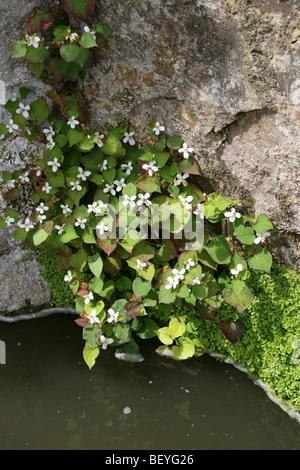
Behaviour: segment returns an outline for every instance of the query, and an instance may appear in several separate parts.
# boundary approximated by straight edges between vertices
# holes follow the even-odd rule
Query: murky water
[[[80,328],[75,324],[73,315],[59,314],[36,320],[16,322],[12,324],[0,323],[0,339],[6,342],[6,365],[0,365],[0,450],[47,449],[151,450],[271,449],[300,450],[300,426],[270,400],[262,390],[253,384],[247,376],[230,365],[219,362],[207,355],[187,361],[179,362],[160,357],[153,351],[158,342],[146,340],[141,343],[141,352],[145,358],[144,362],[132,364],[115,359],[113,349],[102,352],[91,372],[82,360],[83,345]]]

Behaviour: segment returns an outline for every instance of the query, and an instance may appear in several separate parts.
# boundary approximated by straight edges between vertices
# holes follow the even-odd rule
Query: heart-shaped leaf
[[[95,6],[95,0],[62,0],[62,5],[65,10],[70,16],[82,21],[88,22],[90,19],[94,10]]]
[[[229,322],[223,321],[225,320],[220,320],[219,324],[219,328],[220,330],[229,341],[233,344],[234,344],[240,339],[244,332],[245,328],[243,323],[239,318],[237,321],[233,321],[232,318]]]

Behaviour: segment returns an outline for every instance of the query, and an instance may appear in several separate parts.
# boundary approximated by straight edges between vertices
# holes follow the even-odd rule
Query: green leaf
[[[222,291],[225,302],[229,304],[235,308],[239,313],[243,313],[244,310],[251,304],[254,297],[251,291],[247,286],[244,281],[235,278],[232,282],[231,286],[227,287]]]
[[[62,0],[62,5],[65,10],[70,16],[82,21],[88,22],[90,19],[94,10],[95,4],[95,0]]]
[[[169,323],[169,328],[171,336],[173,340],[183,335],[185,331],[185,323],[181,322],[176,318],[172,318]]]
[[[82,248],[81,247],[78,251],[70,256],[70,265],[73,266],[78,269],[82,272],[87,262],[87,255],[86,251]]]
[[[143,297],[143,296],[147,295],[151,288],[151,282],[147,281],[143,281],[140,277],[137,277],[133,282],[132,286],[133,290],[134,294],[135,292],[136,297]]]
[[[39,122],[44,122],[42,121],[48,120],[47,119],[49,115],[49,111],[47,103],[45,98],[41,98],[31,103],[30,108],[30,116],[34,118]]]
[[[156,192],[160,192],[160,187],[158,184],[155,176],[151,176],[147,173],[145,173],[139,178],[135,184],[137,188],[141,189],[142,191],[151,193]]]
[[[33,238],[34,243],[36,246],[39,245],[45,241],[49,236],[49,234],[44,230],[41,227],[34,233]]]
[[[160,329],[156,330],[156,334],[161,342],[166,345],[170,345],[173,343],[173,339],[169,328],[168,327],[164,327],[162,328],[158,328]]]
[[[65,224],[64,229],[65,233],[60,236],[60,241],[63,243],[68,243],[68,242],[77,238],[79,238],[74,228],[70,225]]]
[[[99,278],[102,272],[103,266],[103,262],[101,257],[98,252],[97,254],[88,257],[88,264],[90,269],[96,278]]]
[[[13,47],[12,49],[13,53],[12,57],[15,58],[23,57],[26,55],[27,49],[26,44],[20,41],[16,41],[15,43],[14,41]]]
[[[179,149],[182,145],[182,138],[179,136],[170,136],[172,137],[168,137],[167,142],[167,146],[171,149],[175,149],[175,150]]]
[[[70,129],[68,132],[67,136],[69,141],[70,146],[74,145],[82,141],[83,137],[84,137],[84,133],[79,131],[75,129]]]
[[[78,56],[80,51],[80,47],[76,44],[63,44],[60,48],[60,54],[63,59],[67,62],[69,63],[70,62],[75,61]]]
[[[40,46],[36,48],[32,47],[34,46],[31,46],[27,47],[26,59],[30,62],[34,64],[41,64],[45,62],[49,54],[49,51],[44,46]]]
[[[200,172],[198,164],[193,160],[190,158],[186,159],[182,159],[178,164],[178,167],[181,172],[191,174],[200,175]]]
[[[120,140],[116,135],[112,134],[110,134],[109,136],[108,134],[106,141],[102,147],[101,149],[104,154],[109,155],[123,156],[122,149],[122,144]]]
[[[222,235],[214,238],[214,239],[210,241],[208,245],[204,248],[213,260],[217,262],[219,264],[228,264],[230,261],[230,246],[228,242],[226,240],[224,235]]]
[[[253,229],[257,232],[261,232],[269,230],[273,228],[273,226],[266,215],[262,214],[257,217],[258,221],[257,223],[253,225]]]
[[[272,257],[271,253],[267,250],[263,248],[259,248],[256,254],[249,258],[248,261],[249,266],[253,269],[258,270],[264,271],[268,273],[269,273],[272,265]]]
[[[192,341],[192,340],[187,337],[183,337],[178,339],[179,346],[174,346],[172,347],[172,351],[176,357],[177,359],[184,360],[194,356],[195,352],[195,347]]]
[[[97,44],[95,40],[93,35],[89,32],[84,32],[82,35],[80,42],[80,45],[84,48],[88,48],[97,47]]]
[[[89,369],[93,369],[91,368],[95,365],[96,359],[98,356],[100,352],[99,346],[98,345],[94,347],[90,346],[87,342],[83,350],[83,357],[86,364],[88,365]]]
[[[252,245],[255,239],[255,235],[253,229],[254,228],[249,227],[239,226],[233,233],[239,241],[243,244],[248,245]]]
[[[95,32],[99,35],[104,39],[108,37],[111,34],[112,30],[109,26],[103,23],[99,23],[101,24],[96,24],[94,28]]]

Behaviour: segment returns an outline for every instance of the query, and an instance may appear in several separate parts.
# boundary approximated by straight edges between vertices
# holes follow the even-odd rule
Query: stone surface
[[[38,308],[49,303],[51,297],[42,278],[42,269],[32,255],[27,261],[22,261],[26,253],[20,248],[15,248],[14,250],[1,256],[0,261],[0,287],[1,291],[0,304],[0,313],[5,315],[18,312],[24,314],[34,311]]]
[[[154,118],[165,125],[168,133],[181,135],[195,151],[195,155],[201,167],[201,176],[198,181],[204,191],[221,190],[223,194],[241,199],[241,212],[254,215],[264,212],[270,217],[275,228],[270,244],[276,259],[300,269],[300,221],[299,176],[300,157],[299,106],[300,100],[299,81],[299,13],[296,1],[258,0],[200,0],[139,2],[135,0],[120,2],[103,0],[95,12],[96,21],[107,22],[113,29],[112,36],[100,44],[94,67],[84,75],[81,86],[88,100],[91,124],[100,131],[121,123],[128,123],[141,141],[145,138],[143,127]]]
[[[154,0],[150,2],[102,0],[97,2],[93,18],[95,22],[104,22],[111,26],[113,33],[108,39],[100,41],[93,67],[87,71],[78,84],[87,98],[90,124],[97,130],[104,133],[112,126],[126,124],[136,133],[136,140],[143,143],[146,137],[143,129],[153,118],[164,124],[169,134],[180,134],[193,149],[202,171],[197,181],[205,192],[221,190],[224,195],[241,199],[240,212],[256,215],[262,212],[268,214],[275,228],[269,243],[276,260],[289,264],[296,269],[300,269],[299,164],[300,135],[299,130],[300,101],[299,58],[300,31],[298,1],[289,0]],[[10,58],[13,41],[25,37],[27,17],[35,5],[43,9],[47,2],[36,0],[19,1],[11,0],[1,5],[0,29],[0,54],[2,59],[0,69],[0,103],[15,94],[20,86],[30,86],[37,95],[47,91],[43,84],[32,76],[24,62]],[[0,169],[25,168],[40,149],[22,146],[22,142],[0,141]],[[9,251],[18,258],[20,248],[14,244],[10,231],[3,231],[0,238],[0,265],[9,264]],[[25,276],[24,286],[29,278],[37,279],[39,272],[37,265],[31,263],[27,270],[20,271]],[[5,206],[0,194],[0,209]],[[1,121],[7,119],[6,114],[2,112]],[[30,288],[26,295],[30,302]],[[11,269],[11,264],[4,269]]]

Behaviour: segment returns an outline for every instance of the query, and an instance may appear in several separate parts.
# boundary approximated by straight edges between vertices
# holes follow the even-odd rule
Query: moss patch
[[[43,265],[43,273],[42,275],[47,284],[48,289],[52,293],[52,297],[49,306],[54,306],[60,308],[67,308],[74,307],[74,297],[72,292],[64,280],[64,273],[58,269],[55,259],[50,255],[49,251],[45,248],[46,249],[34,249],[36,254],[37,260],[42,267]]]
[[[190,337],[194,340],[197,347],[211,350],[216,353],[224,355],[247,368],[249,374],[258,378],[271,388],[275,395],[287,405],[293,406],[296,411],[300,413],[300,364],[295,363],[293,357],[298,349],[300,359],[300,345],[296,346],[295,342],[300,340],[300,274],[288,267],[280,265],[274,265],[270,274],[260,273],[252,270],[249,283],[255,296],[254,302],[241,316],[231,307],[224,303],[218,311],[217,321],[206,321],[194,313],[188,313]],[[240,341],[233,345],[223,336],[218,327],[218,319],[228,320],[242,318],[245,325],[245,331]]]

